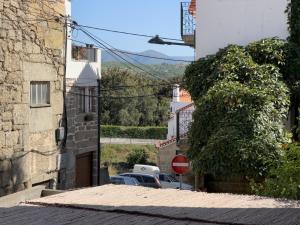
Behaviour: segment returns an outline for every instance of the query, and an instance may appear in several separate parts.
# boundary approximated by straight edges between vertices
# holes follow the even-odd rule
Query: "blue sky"
[[[79,24],[88,25],[116,30],[153,35],[158,34],[163,37],[175,38],[180,39],[180,0],[94,0],[72,0],[72,16]],[[116,48],[123,49],[128,51],[139,52],[151,49],[156,50],[171,56],[194,56],[194,51],[191,47],[173,46],[165,46],[146,43],[150,38],[142,38],[133,36],[121,35],[114,33],[110,33],[102,31],[90,31]],[[85,37],[79,33],[74,32],[74,39],[86,41]]]

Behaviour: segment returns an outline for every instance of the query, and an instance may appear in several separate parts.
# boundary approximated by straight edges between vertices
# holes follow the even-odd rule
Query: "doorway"
[[[76,188],[87,187],[93,186],[92,185],[92,173],[93,169],[92,165],[93,161],[93,156],[92,152],[88,152],[88,153],[81,154],[76,156]]]

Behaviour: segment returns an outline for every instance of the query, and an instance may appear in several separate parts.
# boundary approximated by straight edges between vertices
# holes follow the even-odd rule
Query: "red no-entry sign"
[[[188,172],[189,168],[189,163],[187,157],[183,155],[176,155],[173,159],[171,164],[172,168],[173,169],[175,173],[180,174],[184,174]]]

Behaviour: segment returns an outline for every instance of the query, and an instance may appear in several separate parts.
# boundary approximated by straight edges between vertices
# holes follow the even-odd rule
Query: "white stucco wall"
[[[286,39],[288,35],[287,16],[285,12],[287,6],[288,0],[197,0],[196,25],[196,57],[197,59],[217,52],[219,48],[225,47],[229,44],[233,44],[246,45],[251,42],[264,38],[275,37]]]
[[[67,59],[66,78],[73,79],[77,80],[76,81],[76,86],[97,86],[97,79],[101,77],[101,50],[97,48],[97,58],[96,62],[82,61],[77,61],[73,59],[72,58],[72,41],[69,39],[67,42]],[[65,0],[66,6],[66,15],[70,17],[71,19],[71,1],[69,0]],[[71,36],[71,29],[70,27],[68,28],[69,38],[73,38]]]

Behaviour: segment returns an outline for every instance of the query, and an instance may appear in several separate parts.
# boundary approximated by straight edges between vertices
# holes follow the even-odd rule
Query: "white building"
[[[179,115],[179,124],[182,126],[179,126],[179,132],[182,136],[183,135],[187,134],[188,130],[188,125],[186,126],[183,124],[189,124],[192,120],[192,113],[194,110],[194,105],[188,92],[184,90],[180,90],[180,89],[179,85],[175,85],[173,89],[173,96],[172,101],[170,104],[170,117],[168,121],[168,132],[167,139],[171,139],[175,137],[176,137],[177,129],[177,116]]]
[[[192,122],[192,115],[195,109],[194,103],[192,102],[191,97],[189,93],[183,89],[180,90],[179,85],[175,85],[173,89],[173,96],[172,101],[170,104],[170,117],[168,121],[168,131],[167,140],[155,144],[158,150],[158,165],[162,172],[173,173],[171,166],[171,162],[174,156],[178,154],[185,154],[187,147],[183,140],[186,140],[191,122]]]
[[[97,91],[98,81],[101,77],[101,51],[91,45],[81,46],[75,45],[71,40],[71,28],[68,28],[69,38],[67,41],[66,68],[66,92],[65,97],[67,124],[67,138],[65,150],[60,156],[61,180],[61,188],[67,189],[69,188],[91,186],[97,184],[97,159],[98,131],[97,127],[98,109],[98,89]],[[71,0],[66,0],[66,13],[71,19]]]
[[[188,12],[183,13],[182,23],[183,31],[191,31],[187,33],[190,37],[193,23],[187,21],[191,20],[191,14],[194,15],[195,22],[194,26],[196,30],[194,34],[196,38],[194,41],[196,48],[196,59],[209,55],[214,54],[221,48],[223,48],[230,44],[246,45],[251,42],[265,38],[278,37],[283,39],[287,39],[288,33],[287,16],[285,12],[289,0],[192,0]],[[188,40],[185,32],[182,32],[183,40]]]

